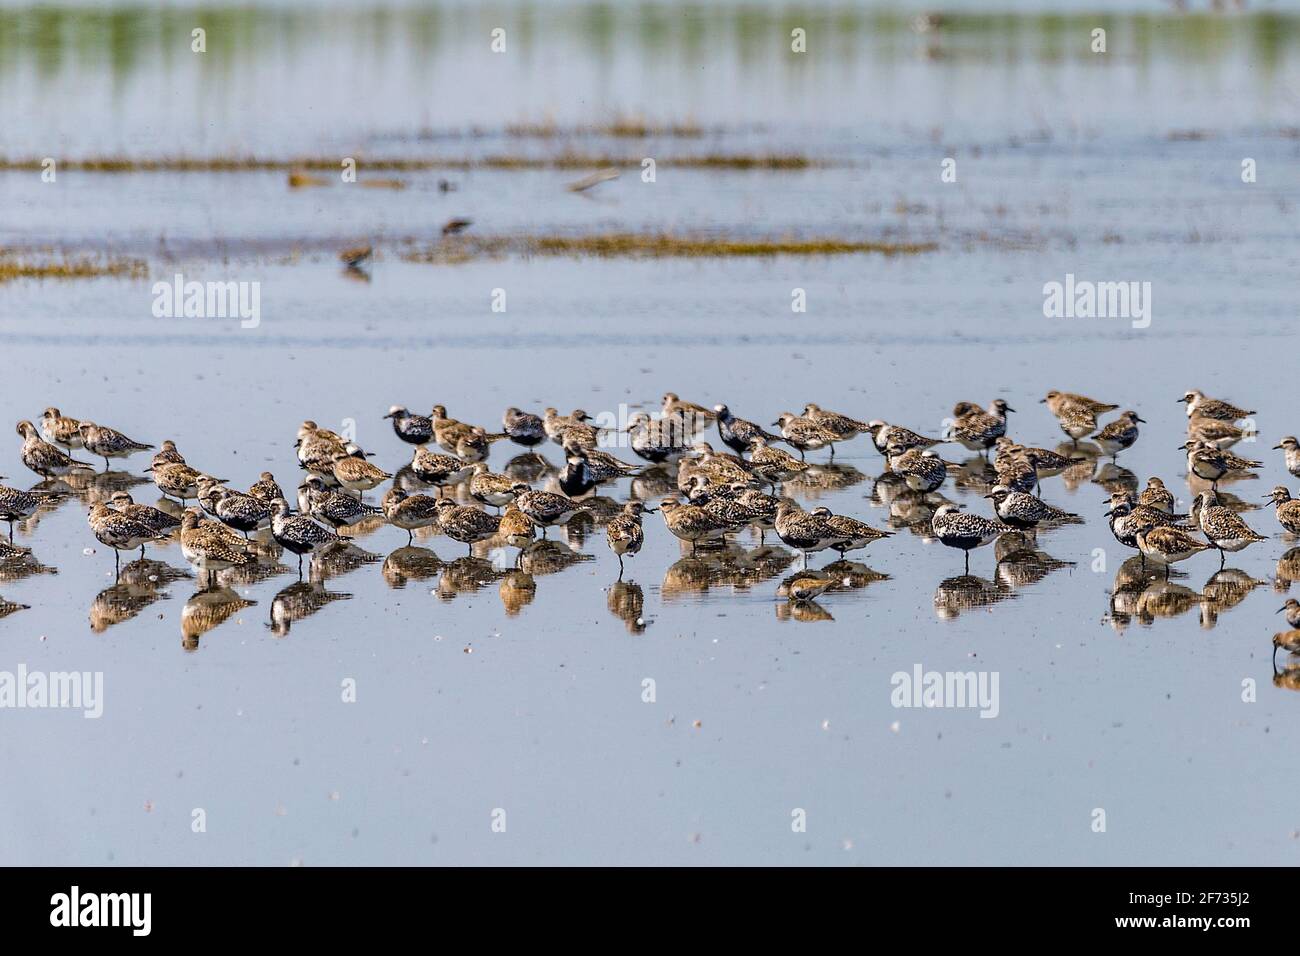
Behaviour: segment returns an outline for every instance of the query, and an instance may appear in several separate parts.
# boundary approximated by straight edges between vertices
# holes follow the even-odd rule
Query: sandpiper
[[[305,494],[305,508],[302,495],[299,502],[301,512],[336,529],[351,525],[373,515],[384,513],[381,508],[363,502],[358,498],[328,487],[319,476],[311,475],[305,479],[302,490]]]
[[[1285,612],[1285,620],[1292,629],[1300,628],[1300,601],[1294,598],[1289,598],[1286,602],[1276,613],[1280,613]],[[1292,649],[1293,653],[1300,652],[1300,646]]]
[[[80,420],[64,416],[57,407],[48,407],[43,411],[40,423],[40,430],[45,440],[68,449],[81,448],[83,443],[80,431]]]
[[[154,445],[139,442],[114,429],[84,420],[78,425],[85,452],[104,458],[106,471],[110,466],[110,458],[126,458],[138,452],[154,449]]]
[[[1264,499],[1273,501],[1276,507],[1275,512],[1277,520],[1284,530],[1293,535],[1300,535],[1300,499],[1293,499],[1285,486],[1276,486],[1271,493]]]
[[[1272,447],[1284,451],[1285,467],[1290,474],[1295,477],[1300,477],[1300,444],[1294,436],[1285,436],[1278,444]]]
[[[567,440],[571,443],[592,447],[598,444],[598,429],[588,424],[591,418],[583,409],[576,409],[568,416],[561,416],[554,407],[549,407],[544,410],[543,427],[546,434],[554,443],[563,445]]]
[[[993,500],[995,513],[1001,522],[1019,530],[1032,530],[1042,523],[1082,523],[1080,516],[1057,508],[1026,492],[1014,491],[999,484],[983,497]]]
[[[216,517],[226,525],[242,533],[246,537],[252,532],[269,526],[271,519],[271,510],[269,504],[248,494],[223,487],[219,488],[214,512]]]
[[[164,496],[173,497],[185,502],[197,496],[199,479],[205,477],[202,473],[184,463],[163,463],[152,467],[151,472],[155,484]]]
[[[135,502],[128,491],[118,491],[111,496],[110,503],[117,511],[132,520],[158,533],[167,534],[179,527],[181,522],[171,514],[151,506]]]
[[[291,513],[289,504],[284,498],[274,500],[271,505],[272,518],[271,525],[272,535],[277,543],[298,556],[299,577],[301,577],[303,555],[310,553],[318,548],[337,541],[349,539],[319,524],[308,516]]]
[[[12,543],[15,522],[26,519],[35,513],[42,502],[52,497],[49,493],[25,491],[0,485],[0,520],[9,523],[9,539]]]
[[[877,451],[882,455],[887,455],[890,446],[897,445],[907,450],[914,448],[926,449],[936,445],[946,443],[947,439],[932,439],[901,426],[889,424],[880,420],[874,420],[868,423],[868,430]]]
[[[1262,462],[1241,458],[1229,452],[1220,450],[1197,440],[1189,440],[1179,447],[1187,452],[1188,472],[1204,480],[1210,481],[1216,492],[1218,481],[1231,472],[1243,472],[1249,469],[1261,467]]]
[[[164,441],[159,449],[152,458],[150,468],[146,472],[161,465],[175,463],[186,464],[186,459],[178,451],[175,442],[169,439]]]
[[[669,532],[679,539],[690,542],[694,553],[699,541],[723,537],[729,526],[708,513],[704,508],[690,504],[683,504],[678,498],[669,496],[663,499],[659,508]]]
[[[1256,414],[1253,410],[1244,409],[1222,400],[1206,397],[1200,390],[1189,390],[1178,401],[1186,404],[1187,418],[1198,417],[1232,422]]]
[[[422,482],[438,487],[440,497],[442,488],[461,482],[473,472],[474,465],[455,456],[432,452],[421,446],[415,451],[410,466],[412,474]]]
[[[788,412],[782,412],[772,424],[780,427],[781,434],[787,443],[799,451],[802,461],[807,451],[828,447],[832,450],[830,458],[834,458],[834,442],[838,440],[837,436],[826,427],[810,419],[801,417]]]
[[[1221,450],[1225,450],[1246,438],[1252,438],[1257,434],[1253,429],[1239,427],[1231,422],[1218,419],[1199,417],[1188,419],[1188,435],[1191,439],[1201,441]]]
[[[1057,417],[1060,428],[1072,441],[1076,446],[1080,439],[1087,437],[1097,430],[1097,413],[1084,406],[1067,404],[1063,406],[1060,413]]]
[[[498,532],[508,545],[521,549],[520,553],[532,543],[536,536],[536,525],[512,500],[505,508],[499,524]]]
[[[687,438],[707,428],[717,417],[717,411],[698,404],[682,400],[675,392],[667,392],[663,396],[661,410],[663,419],[673,421],[676,426],[684,432]]]
[[[997,439],[1006,433],[1007,425],[1006,414],[1015,411],[1003,399],[995,399],[986,412],[974,403],[960,402],[954,407],[950,437],[958,441],[969,450],[987,452]]]
[[[398,438],[404,442],[418,446],[423,446],[432,440],[434,432],[431,418],[413,413],[403,406],[393,405],[384,417],[392,421],[393,429]]]
[[[870,424],[840,413],[825,409],[814,403],[806,403],[803,412],[803,417],[820,425],[835,436],[836,441],[848,441],[861,433],[870,431]]]
[[[470,495],[476,500],[484,504],[489,504],[499,509],[514,499],[514,487],[518,482],[510,476],[490,472],[487,463],[475,463],[473,473],[470,479],[469,488]]]
[[[811,514],[823,517],[827,526],[836,536],[836,541],[831,544],[831,548],[837,551],[842,556],[849,551],[861,549],[873,542],[893,535],[894,532],[877,529],[857,519],[842,515],[832,514],[828,508],[817,508]]]
[[[376,487],[393,476],[362,458],[344,454],[338,454],[334,457],[332,471],[334,479],[343,487],[360,495]]]
[[[102,543],[118,552],[140,550],[143,557],[145,544],[154,541],[165,540],[167,535],[159,532],[112,509],[106,503],[102,502],[91,507],[88,513],[88,522],[96,538]]]
[[[1290,631],[1276,633],[1273,637],[1272,641],[1274,648],[1274,659],[1276,659],[1276,653],[1279,648],[1293,655],[1300,655],[1300,631],[1294,627]],[[1295,603],[1293,598],[1288,604]],[[1288,613],[1288,622],[1292,614]]]
[[[286,497],[270,471],[263,471],[256,482],[249,488],[248,494],[268,505],[277,498]]]
[[[1153,476],[1148,479],[1147,485],[1138,498],[1138,503],[1161,511],[1168,514],[1173,514],[1176,506],[1176,498],[1166,487],[1159,477]]]
[[[1160,526],[1142,530],[1136,534],[1136,543],[1146,559],[1164,567],[1168,578],[1170,566],[1211,548],[1211,546],[1185,531],[1169,526]]]
[[[1215,503],[1215,496],[1213,492],[1206,491],[1197,496],[1193,504],[1192,517],[1212,547],[1221,551],[1221,568],[1228,552],[1239,552],[1253,543],[1267,539],[1253,531],[1239,515],[1227,508]]]
[[[459,506],[447,498],[439,498],[436,502],[439,525],[444,534],[456,541],[466,544],[472,556],[474,543],[493,537],[498,531],[501,517],[489,514],[476,506]]]
[[[548,438],[542,418],[534,414],[525,412],[515,406],[506,409],[503,415],[503,431],[514,443],[531,448],[544,442]]]
[[[1119,452],[1130,447],[1136,442],[1139,432],[1137,424],[1146,422],[1135,412],[1130,410],[1124,412],[1115,420],[1109,423],[1096,435],[1094,439],[1104,452],[1114,460]]]
[[[663,463],[680,456],[684,451],[686,439],[693,435],[694,431],[686,432],[679,427],[675,419],[668,418],[652,419],[647,413],[639,411],[630,416],[626,430],[630,437],[629,443],[634,453],[643,459],[655,464]]]
[[[187,508],[182,517],[180,539],[182,551],[186,559],[208,575],[209,582],[217,571],[232,567],[240,567],[253,563],[256,559],[242,547],[242,541],[233,544],[226,535],[217,531],[212,525],[203,523],[198,508]]]
[[[1073,406],[1083,408],[1095,415],[1105,413],[1117,409],[1119,405],[1101,402],[1079,394],[1050,390],[1040,402],[1047,404],[1052,414],[1059,418],[1068,407]]]
[[[1047,449],[1022,445],[1015,442],[1006,435],[996,441],[995,461],[1004,458],[1023,458],[1033,467],[1039,480],[1060,474],[1075,463],[1078,459],[1069,457]]]
[[[389,523],[408,532],[408,545],[413,543],[415,530],[436,526],[439,520],[437,498],[422,494],[408,495],[406,491],[397,486],[388,490],[382,498],[382,509],[385,517]]]
[[[725,444],[741,455],[750,450],[754,437],[763,437],[768,443],[785,440],[782,436],[771,434],[753,422],[735,417],[725,404],[714,405],[720,436]]]
[[[629,501],[624,507],[621,513],[610,520],[606,527],[607,546],[618,556],[620,568],[620,581],[624,572],[624,556],[633,556],[640,552],[644,542],[644,532],[642,524],[642,514],[655,511],[639,501]]]
[[[62,477],[78,471],[95,471],[95,465],[73,459],[58,448],[40,437],[35,426],[28,420],[17,422],[16,431],[23,439],[20,456],[25,466],[43,478]]]
[[[946,546],[964,550],[966,572],[969,573],[969,554],[971,550],[990,544],[1002,535],[1012,529],[1007,525],[973,514],[961,511],[958,505],[945,503],[935,510],[931,523],[933,535]]]
[[[581,509],[580,505],[564,495],[548,492],[531,490],[526,483],[518,482],[514,487],[515,503],[522,512],[543,529],[543,537],[546,537],[546,529],[552,526],[565,524]]]

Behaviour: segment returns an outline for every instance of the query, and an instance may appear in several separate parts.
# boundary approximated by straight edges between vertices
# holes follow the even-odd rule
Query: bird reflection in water
[[[188,569],[172,567],[164,562],[150,559],[136,559],[121,568],[115,584],[99,592],[92,602],[89,614],[90,626],[93,632],[102,633],[110,627],[131,619],[158,600],[168,599],[172,596],[164,588],[176,581],[194,578]]]
[[[517,562],[517,569],[534,576],[542,576],[558,573],[576,564],[595,560],[594,556],[577,551],[564,542],[548,539],[535,541],[520,551]],[[564,530],[568,531],[567,523]]]
[[[409,582],[430,580],[440,573],[445,564],[431,549],[409,545],[397,549],[389,554],[384,560],[381,573],[389,587],[395,589],[404,588]]]
[[[333,578],[347,574],[361,567],[382,561],[382,556],[368,551],[349,541],[334,541],[312,555],[309,570],[309,579],[316,583],[323,583]]]
[[[514,617],[533,601],[536,595],[536,582],[532,575],[518,570],[513,570],[506,573],[500,583],[498,592],[507,616]]]
[[[1281,689],[1296,691],[1300,691],[1300,663],[1294,664],[1288,663],[1279,668],[1275,660],[1273,678],[1273,685]]]
[[[0,541],[0,584],[20,581],[32,576],[42,574],[58,574],[57,568],[43,565],[28,548],[8,545],[7,542]]]
[[[746,550],[736,543],[728,542],[725,546],[707,549],[702,547],[695,553],[682,558],[667,569],[661,587],[661,597],[666,603],[682,597],[700,597],[713,588],[728,587],[740,591],[747,590],[782,573],[795,561],[795,554],[779,547],[765,546]]]
[[[938,586],[932,601],[936,615],[941,620],[954,620],[964,611],[990,607],[1019,596],[1005,584],[988,580],[970,573],[944,579]]]
[[[255,606],[257,602],[240,596],[233,588],[219,584],[198,590],[188,599],[181,612],[182,648],[191,651],[198,649],[201,637],[244,609]]]
[[[539,454],[530,452],[513,457],[504,467],[503,473],[517,481],[533,484],[554,473],[554,469],[547,459]]]
[[[619,580],[607,590],[607,606],[610,613],[624,622],[629,633],[635,635],[644,633],[648,625],[644,612],[644,592],[640,585],[632,581]]]
[[[327,605],[337,600],[350,600],[353,595],[349,593],[328,591],[321,581],[295,581],[278,592],[272,600],[268,626],[274,636],[283,637],[288,635],[293,624],[315,614]]]
[[[0,620],[19,611],[30,609],[29,605],[22,604],[10,601],[0,595]]]
[[[1211,629],[1216,625],[1219,615],[1237,606],[1256,588],[1268,585],[1268,581],[1254,578],[1244,571],[1230,568],[1226,568],[1214,573],[1202,588],[1201,619],[1201,626],[1206,629]]]
[[[1122,492],[1128,494],[1137,494],[1139,489],[1139,480],[1137,475],[1128,469],[1118,466],[1112,462],[1108,462],[1100,469],[1092,480],[1109,492]]]
[[[1054,571],[1075,566],[1075,562],[1058,559],[1037,548],[1035,534],[1027,532],[1009,532],[1001,536],[994,544],[994,552],[997,559],[995,574],[998,583],[1012,589],[1022,589],[1037,583]]]
[[[464,556],[444,565],[439,576],[435,591],[440,600],[448,603],[461,594],[473,594],[505,577],[506,571],[498,569],[492,562],[476,556]]]
[[[1293,581],[1300,579],[1300,547],[1293,547],[1286,551],[1277,561],[1274,584],[1274,590],[1279,593],[1286,593]]]
[[[795,478],[782,484],[787,493],[794,493],[802,499],[817,501],[826,493],[848,488],[866,480],[868,476],[852,465],[841,463],[827,463],[817,464],[809,463],[809,467]]]
[[[875,582],[889,579],[889,575],[875,571],[858,562],[839,560],[817,570],[799,572],[786,577],[777,588],[776,616],[778,620],[815,621],[832,621],[833,617],[821,600],[832,601],[841,597],[844,592],[860,590]]]

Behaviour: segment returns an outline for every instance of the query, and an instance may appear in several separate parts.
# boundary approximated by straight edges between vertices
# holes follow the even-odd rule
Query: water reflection
[[[288,635],[293,624],[316,613],[334,601],[352,599],[353,595],[349,593],[328,591],[321,581],[297,581],[280,590],[272,600],[269,620],[267,625],[275,637],[283,637]]]
[[[1017,594],[1004,583],[991,581],[969,573],[943,580],[937,588],[933,600],[936,616],[942,620],[954,620],[964,611],[991,607],[1004,601],[1016,598]]]
[[[244,609],[255,606],[257,602],[240,596],[232,587],[217,585],[199,589],[185,603],[181,615],[182,647],[189,651],[197,650],[202,636]]]
[[[159,560],[139,558],[120,568],[117,579],[113,585],[100,591],[93,600],[89,612],[90,627],[96,633],[102,633],[110,627],[136,617],[140,612],[159,600],[170,599],[171,595],[165,588],[175,581],[193,578],[193,574],[186,569],[173,567]]]
[[[42,564],[31,551],[22,550],[10,557],[0,556],[0,583],[16,582],[35,575],[46,574],[58,574],[57,568]]]
[[[995,575],[998,583],[1014,589],[1022,589],[1037,583],[1056,570],[1075,567],[1075,562],[1055,558],[1038,548],[1033,534],[1013,532],[1002,535],[994,544],[994,550],[997,560]]]
[[[1211,630],[1217,623],[1219,615],[1239,605],[1256,588],[1268,586],[1268,581],[1254,578],[1245,571],[1231,568],[1224,568],[1211,576],[1202,589],[1201,626]]]
[[[1275,660],[1274,664],[1273,685],[1277,688],[1294,691],[1300,691],[1300,663],[1286,663],[1279,668]]]
[[[507,616],[513,617],[519,614],[523,608],[532,603],[536,595],[536,582],[532,575],[523,571],[515,570],[507,573],[501,580],[498,592]]]
[[[30,609],[29,605],[22,604],[10,601],[0,596],[0,620],[19,611]]]
[[[624,622],[630,634],[643,634],[649,624],[644,616],[645,596],[641,586],[632,581],[621,580],[610,586],[607,592],[607,606],[610,613]]]
[[[1300,546],[1288,549],[1277,561],[1275,574],[1274,589],[1279,593],[1286,593],[1289,589],[1292,582],[1300,578]]]
[[[661,595],[664,601],[669,602],[685,597],[701,597],[714,588],[727,587],[737,591],[744,591],[778,575],[794,563],[795,554],[784,549],[768,546],[746,549],[735,542],[728,542],[720,548],[703,548],[678,560],[666,570],[661,587]]]
[[[431,550],[413,545],[409,545],[394,550],[385,559],[381,570],[384,578],[389,587],[395,589],[404,588],[411,581],[424,581],[434,578],[442,569],[445,563]]]

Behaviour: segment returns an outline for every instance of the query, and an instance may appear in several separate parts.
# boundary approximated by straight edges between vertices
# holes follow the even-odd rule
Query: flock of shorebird
[[[303,473],[293,506],[270,471],[245,490],[190,464],[169,439],[158,449],[109,427],[46,408],[38,423],[18,422],[23,465],[50,482],[98,467],[73,457],[78,451],[111,462],[155,451],[147,472],[163,496],[158,507],[135,502],[125,489],[91,505],[87,520],[96,539],[120,554],[177,536],[186,559],[206,575],[254,562],[256,541],[269,539],[300,559],[344,540],[349,526],[376,518],[409,533],[430,527],[473,550],[480,541],[526,550],[549,529],[591,509],[587,496],[600,485],[656,469],[675,492],[656,501],[628,500],[616,513],[599,515],[620,569],[644,544],[643,515],[659,512],[669,533],[692,546],[708,548],[747,526],[775,536],[803,556],[830,549],[844,555],[894,533],[822,507],[806,510],[781,488],[813,468],[806,455],[866,435],[886,462],[885,481],[924,501],[932,495],[927,536],[964,553],[967,573],[970,552],[1013,532],[1031,536],[1040,529],[1083,520],[1039,498],[1041,483],[1089,457],[1116,456],[1136,443],[1143,418],[1129,410],[1102,426],[1097,418],[1120,407],[1068,392],[1051,391],[1042,399],[1070,441],[1053,450],[1017,444],[1007,433],[1012,406],[998,398],[987,409],[970,402],[957,403],[941,437],[930,437],[893,423],[864,421],[808,403],[800,414],[782,412],[768,427],[736,416],[725,404],[706,408],[667,393],[659,416],[637,412],[622,430],[601,428],[581,408],[567,415],[507,409],[498,432],[454,419],[438,404],[427,417],[394,405],[386,416],[398,438],[415,448],[410,462],[395,475],[377,466],[356,442],[307,420],[299,427],[294,448]],[[1179,399],[1187,408],[1187,480],[1203,484],[1188,514],[1176,513],[1176,498],[1158,477],[1113,491],[1105,513],[1115,539],[1167,573],[1169,566],[1211,549],[1230,554],[1264,540],[1220,494],[1218,483],[1248,476],[1263,463],[1231,453],[1233,444],[1256,437],[1252,411],[1192,390]],[[941,497],[940,490],[962,465],[944,459],[937,448],[954,443],[979,454],[991,516],[972,513]],[[13,523],[31,515],[58,489],[0,487],[0,520],[10,522],[9,543],[0,543],[0,560],[27,553],[13,542]],[[838,585],[836,575],[807,571],[782,587],[791,602],[808,602]],[[527,448],[537,467],[492,472],[487,462],[492,445],[501,440]],[[1300,502],[1281,485],[1269,495],[1283,530],[1300,536]],[[550,441],[563,447],[565,462],[552,491],[533,488],[534,479],[549,468],[537,448]],[[1276,646],[1300,652],[1300,604],[1284,607],[1293,630],[1278,636]],[[1300,444],[1291,436],[1279,442],[1289,473],[1300,478]],[[646,463],[633,464],[604,449],[613,445],[626,448]],[[376,505],[363,497],[388,482],[393,483]],[[714,430],[729,452],[716,451],[706,439]]]

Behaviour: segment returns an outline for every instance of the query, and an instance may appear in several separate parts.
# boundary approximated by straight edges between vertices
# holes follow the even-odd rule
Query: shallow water
[[[284,173],[119,175],[0,173],[0,245],[146,258],[149,279],[0,284],[6,409],[14,422],[53,404],[154,442],[173,437],[189,459],[245,488],[264,468],[294,486],[293,432],[303,417],[346,429],[390,471],[410,457],[380,416],[396,401],[494,427],[505,407],[655,408],[665,389],[766,422],[809,401],[937,434],[956,400],[1008,399],[1018,440],[1054,448],[1063,435],[1038,399],[1049,388],[1077,390],[1136,409],[1150,422],[1118,463],[1141,482],[1156,473],[1187,503],[1180,394],[1195,386],[1256,408],[1262,439],[1234,450],[1266,462],[1259,479],[1224,486],[1249,504],[1289,478],[1272,443],[1298,428],[1280,353],[1294,346],[1295,210],[1295,17],[1288,13],[1178,18],[1142,4],[1109,4],[1114,66],[1059,52],[1072,23],[1015,3],[1004,18],[962,17],[935,51],[893,7],[853,8],[827,54],[791,65],[781,6],[696,12],[704,34],[691,34],[667,5],[560,4],[422,9],[260,7],[231,16],[260,41],[227,49],[217,85],[184,52],[168,61],[138,15],[73,17],[66,28],[104,56],[42,63],[23,47],[0,45],[8,156],[312,154],[361,145],[370,153],[484,157],[524,148],[548,156],[575,143],[516,142],[500,131],[512,121],[594,124],[617,112],[721,127],[702,142],[574,140],[583,153],[625,155],[797,150],[831,165],[793,173],[661,169],[653,186],[630,171],[584,195],[564,190],[581,172],[462,170],[400,174],[406,190],[286,189]],[[851,556],[853,585],[795,610],[775,592],[799,560],[770,536],[765,550],[744,533],[726,554],[691,558],[653,514],[621,587],[602,533],[550,535],[582,557],[557,571],[537,560],[531,593],[443,536],[421,536],[413,553],[391,527],[357,534],[372,562],[297,576],[296,562],[220,598],[255,602],[200,635],[196,580],[137,586],[138,609],[115,603],[113,556],[89,535],[81,498],[71,498],[15,535],[51,572],[0,581],[0,596],[33,606],[0,620],[0,668],[103,671],[104,717],[11,709],[0,753],[18,773],[4,790],[0,858],[9,863],[1288,863],[1298,848],[1288,731],[1300,698],[1268,661],[1289,579],[1271,507],[1245,514],[1270,540],[1229,558],[1230,576],[1207,554],[1179,566],[1170,585],[1132,586],[1106,523],[1098,473],[1046,479],[1043,496],[1087,521],[1040,533],[1034,558],[975,551],[965,580],[961,555],[906,529]],[[644,231],[936,241],[937,251],[911,256],[653,260],[487,257],[452,266],[405,261],[455,215],[486,235]],[[262,322],[153,318],[151,284],[174,275],[260,282]],[[1066,277],[1152,282],[1153,321],[1044,319],[1042,285]],[[881,459],[862,437],[836,452],[840,487],[786,486],[794,497],[886,527],[902,513],[882,502]],[[998,673],[1000,714],[892,707],[890,675],[923,669]],[[535,49],[499,63],[474,46],[498,12],[529,19]],[[337,248],[374,241],[378,257],[363,280],[339,268]],[[0,454],[0,472],[26,487],[16,436]],[[601,492],[619,501],[656,490],[624,481]],[[349,594],[284,627],[295,606]],[[340,80],[308,81],[321,61],[340,64]],[[958,182],[939,183],[939,159],[957,157]],[[943,489],[984,515],[980,491]],[[185,571],[175,543],[149,556]],[[22,6],[0,14],[29,28],[39,15]],[[1259,182],[1241,183],[1241,158],[1257,160]],[[477,137],[428,135],[473,126],[496,132]],[[808,313],[791,313],[793,288],[807,291]],[[807,833],[791,832],[793,809],[807,811]],[[507,290],[507,312],[491,312],[493,289]],[[191,832],[193,809],[206,810],[207,833]],[[1093,808],[1106,810],[1107,833],[1092,832]],[[426,37],[402,24],[436,17]],[[519,450],[494,447],[494,469]],[[442,94],[462,81],[478,98]]]

